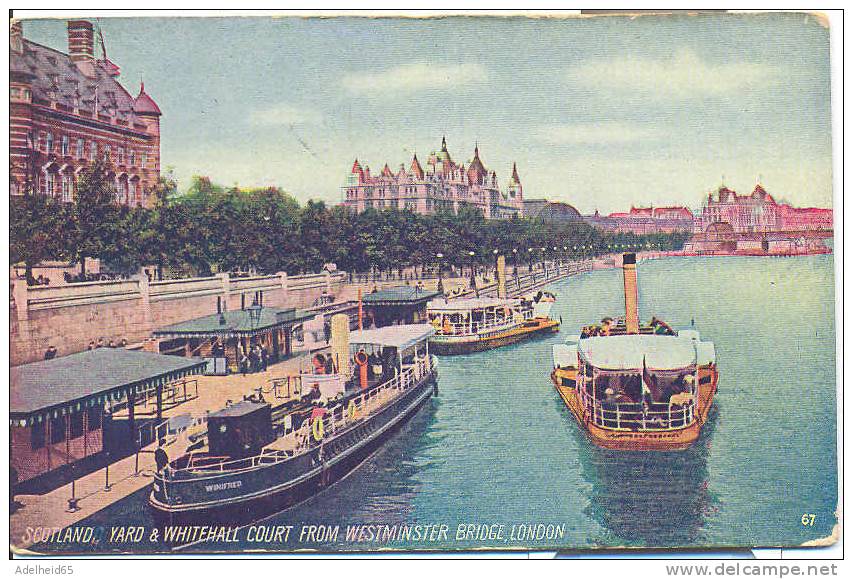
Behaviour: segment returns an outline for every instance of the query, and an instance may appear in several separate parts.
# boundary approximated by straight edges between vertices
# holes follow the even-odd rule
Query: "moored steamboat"
[[[316,364],[313,372],[300,375],[301,396],[276,412],[264,400],[244,400],[208,416],[207,447],[191,451],[169,462],[155,474],[149,501],[158,518],[167,520],[200,518],[206,521],[232,521],[236,514],[241,521],[250,513],[267,514],[292,506],[338,481],[354,470],[424,405],[437,390],[437,366],[427,343],[434,329],[426,323],[349,332],[347,315],[332,320],[332,351],[326,364]]]

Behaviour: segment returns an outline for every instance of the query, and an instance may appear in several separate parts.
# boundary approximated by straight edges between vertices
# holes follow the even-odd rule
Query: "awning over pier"
[[[292,308],[285,309],[264,307],[259,310],[258,320],[253,320],[249,309],[229,311],[197,318],[160,328],[153,332],[154,336],[160,338],[201,338],[224,337],[250,337],[269,332],[274,329],[286,329],[313,318],[317,315]]]
[[[81,411],[85,408],[103,404],[109,400],[117,402],[125,399],[132,394],[138,394],[164,385],[189,375],[200,374],[206,362],[199,358],[185,358],[119,348],[98,348],[71,355],[10,368],[11,387],[10,392],[10,417],[12,424],[24,425],[50,418]]]
[[[363,298],[363,302],[367,305],[393,306],[414,305],[426,304],[425,303],[441,294],[438,292],[412,286],[399,286],[383,289],[372,293],[366,294]]]

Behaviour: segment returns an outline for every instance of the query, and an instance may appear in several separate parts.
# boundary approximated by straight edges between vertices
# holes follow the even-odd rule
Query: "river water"
[[[588,442],[550,383],[551,347],[586,324],[623,311],[621,270],[594,271],[551,285],[559,299],[552,313],[563,321],[561,334],[482,353],[440,359],[440,393],[377,454],[346,479],[303,504],[262,521],[262,526],[294,525],[287,543],[249,543],[245,533],[237,543],[199,545],[189,550],[209,551],[319,549],[581,549],[605,546],[672,547],[792,546],[831,534],[837,500],[834,293],[832,255],[791,258],[672,258],[638,264],[641,319],[656,316],[684,328],[693,320],[704,338],[715,342],[721,376],[714,409],[698,443],[688,451],[667,453],[629,453],[601,450]],[[447,539],[425,542],[400,541],[356,543],[343,541],[347,525],[392,524],[447,525]],[[84,521],[81,525],[152,525],[143,490]],[[298,541],[302,525],[340,525],[337,541]],[[492,539],[456,540],[459,525],[491,524]],[[148,543],[115,547],[120,551],[165,549],[163,545]],[[516,538],[532,528],[555,538]],[[803,525],[803,515],[814,515],[813,524]]]

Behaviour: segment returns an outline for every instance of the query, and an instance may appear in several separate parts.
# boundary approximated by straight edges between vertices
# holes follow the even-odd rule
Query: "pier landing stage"
[[[69,500],[72,496],[71,482],[42,494],[16,494],[17,509],[10,514],[10,543],[13,550],[23,553],[34,544],[48,539],[50,533],[75,524],[149,485],[156,469],[154,458],[156,442],[125,458],[109,464],[109,486],[107,486],[107,472],[102,468],[74,480],[74,495],[77,500],[77,510],[69,511]],[[237,401],[261,388],[268,392],[273,379],[299,374],[300,368],[309,368],[311,354],[303,353],[280,363],[270,366],[267,371],[245,375],[237,374],[226,376],[198,376],[198,397],[163,411],[164,419],[187,414],[196,417],[223,408],[228,400]],[[169,456],[179,456],[185,452],[189,443],[185,433],[168,438],[165,448]],[[271,399],[272,394],[266,393],[266,398],[275,405],[285,401],[282,399]]]

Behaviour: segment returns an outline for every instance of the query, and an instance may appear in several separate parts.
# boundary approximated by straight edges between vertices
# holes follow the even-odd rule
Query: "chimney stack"
[[[331,317],[331,334],[330,339],[331,355],[338,374],[347,377],[349,376],[349,316],[346,314],[336,314]]]
[[[625,313],[626,333],[631,334],[639,334],[638,296],[638,291],[636,267],[636,253],[624,253],[623,259],[624,294],[625,298]]]
[[[72,20],[67,22],[68,34],[68,44],[69,56],[73,62],[90,61],[94,59],[94,37],[93,26],[91,22],[84,20]]]
[[[10,50],[18,54],[23,54],[23,32],[21,20],[12,20],[10,26]]]

